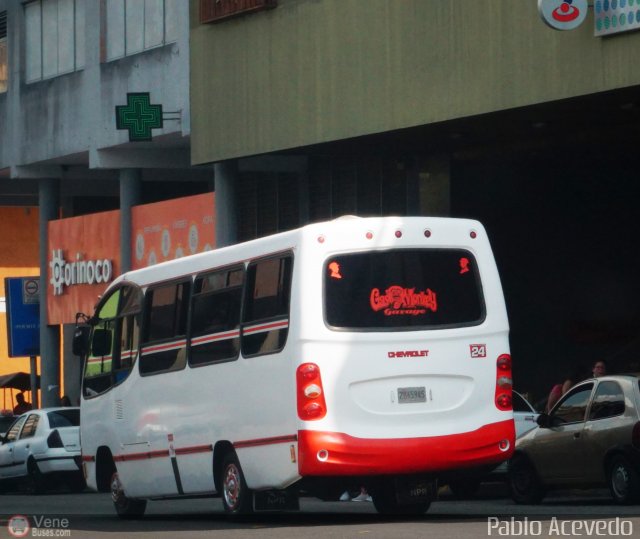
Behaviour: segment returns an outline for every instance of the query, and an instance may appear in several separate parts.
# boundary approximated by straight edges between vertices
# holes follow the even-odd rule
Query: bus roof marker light
[[[373,237],[373,233],[371,231],[367,231],[366,235],[366,239],[371,240]]]
[[[425,229],[424,232],[424,237],[426,238],[430,238],[432,233],[431,232],[429,229]]]
[[[401,238],[402,236],[402,231],[400,230],[396,230],[395,233],[395,237],[397,238]]]
[[[325,242],[325,236],[323,235],[319,235],[317,239],[318,243],[322,244],[323,243]]]
[[[473,240],[474,239],[477,237],[477,232],[475,230],[471,230],[470,232],[470,236]]]

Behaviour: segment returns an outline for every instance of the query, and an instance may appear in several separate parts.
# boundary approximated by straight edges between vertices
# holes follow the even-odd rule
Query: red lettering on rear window
[[[397,285],[393,285],[386,289],[385,293],[381,294],[378,288],[372,289],[370,295],[370,304],[372,309],[377,312],[383,309],[385,316],[400,315],[416,315],[425,314],[427,310],[437,312],[437,302],[436,293],[429,289],[422,291],[416,292],[414,288],[406,288]]]

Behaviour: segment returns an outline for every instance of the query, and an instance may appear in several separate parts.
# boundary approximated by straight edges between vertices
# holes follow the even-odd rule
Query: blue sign
[[[5,278],[5,287],[7,310],[8,357],[17,357],[36,356],[40,355],[40,343],[39,339],[40,333],[39,308],[39,277],[29,277]]]

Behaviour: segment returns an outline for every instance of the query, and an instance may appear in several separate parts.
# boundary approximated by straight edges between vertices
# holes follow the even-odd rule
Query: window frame
[[[0,13],[0,21],[3,21],[3,27],[4,31],[0,34],[0,75],[4,68],[5,78],[0,78],[0,94],[6,93],[8,91],[9,81],[9,59],[8,36],[8,14],[7,10],[2,10]]]
[[[335,253],[324,260],[322,266],[322,316],[326,328],[334,332],[367,333],[386,332],[394,333],[423,331],[432,331],[476,327],[485,323],[487,316],[487,303],[485,291],[477,256],[471,249],[460,247],[399,247],[387,249],[373,249],[361,251],[351,251]],[[383,327],[379,326],[369,327],[336,326],[331,324],[328,317],[327,300],[328,291],[327,286],[328,281],[327,272],[329,264],[338,258],[371,254],[381,254],[414,252],[418,253],[424,251],[443,252],[459,251],[469,257],[473,263],[471,271],[476,285],[480,310],[479,317],[474,320],[463,322],[420,325]]]
[[[110,290],[99,302],[95,310],[96,314],[90,322],[92,329],[89,342],[89,349],[83,366],[82,381],[82,392],[83,398],[88,399],[104,394],[114,387],[120,384],[129,377],[135,366],[140,355],[142,329],[140,320],[141,316],[144,296],[141,288],[133,282],[123,281]],[[113,323],[114,327],[112,336],[111,367],[108,373],[103,372],[94,376],[109,376],[109,384],[107,388],[98,392],[94,395],[90,395],[85,392],[87,375],[87,363],[91,350],[91,344],[96,327],[105,322]],[[127,368],[122,368],[122,350],[121,346],[122,326],[129,317],[138,317],[137,327],[138,333],[137,347],[131,349],[131,362]],[[96,318],[102,309],[117,292],[119,295],[114,317]],[[138,296],[138,309],[132,308],[128,300],[130,296],[126,296],[125,289]]]
[[[139,341],[140,349],[139,353],[138,370],[141,377],[151,376],[184,370],[187,366],[189,318],[190,305],[194,282],[193,277],[189,276],[149,284],[145,290],[142,311],[141,333]],[[171,286],[176,287],[176,293],[179,286],[183,286],[183,296],[181,300],[182,313],[175,317],[175,308],[174,306],[173,326],[172,335],[151,340],[149,334],[150,319],[153,310],[152,305],[154,291]],[[145,348],[172,343],[177,343],[183,340],[184,360],[178,358],[180,351],[176,352],[176,358],[171,367],[155,370],[146,370],[145,353]],[[176,321],[179,321],[180,316],[184,325],[184,333],[176,334]],[[152,350],[148,355],[160,352]]]
[[[61,53],[59,46],[59,18],[55,20],[56,38],[56,68],[54,74],[45,73],[45,52],[48,48],[45,42],[44,23],[44,14],[43,7],[45,2],[56,3],[56,14],[61,0],[31,0],[23,4],[25,24],[25,39],[24,43],[25,53],[25,66],[24,75],[26,84],[31,84],[78,72],[84,70],[86,63],[84,46],[86,27],[86,10],[83,0],[71,0],[73,12],[73,32],[71,49],[72,65],[70,69],[60,69],[60,62]],[[27,9],[37,6],[38,26],[36,35],[32,34],[33,31],[27,21]],[[30,64],[28,59],[33,56],[36,61],[34,68],[34,74],[37,70],[37,76],[30,72]],[[31,45],[40,49],[31,51]],[[34,43],[29,42],[31,36]]]
[[[119,18],[116,22],[109,23],[109,6],[115,6],[114,0],[101,0],[102,25],[101,30],[101,35],[104,45],[101,52],[101,63],[110,63],[152,50],[171,45],[179,41],[180,33],[178,27],[174,24],[175,35],[170,34],[170,26],[167,22],[167,17],[179,15],[179,7],[181,0],[161,0],[162,6],[162,26],[160,43],[149,45],[145,45],[147,28],[146,7],[146,1],[143,5],[142,12],[142,49],[127,51],[127,37],[128,33],[127,22],[127,3],[131,0],[121,0],[121,14],[120,10],[120,3],[111,13]],[[117,46],[116,51],[123,51],[110,54],[110,50],[113,46],[111,39]],[[119,31],[112,34],[109,29],[114,28]],[[173,3],[173,8],[167,6]],[[117,25],[122,25],[119,29]]]
[[[620,383],[614,380],[605,380],[598,383],[590,399],[587,421],[599,421],[605,419],[610,419],[624,415],[626,408],[625,395],[624,390]],[[623,410],[612,415],[608,415],[600,417],[593,417],[594,409],[595,404],[597,407],[596,400],[599,394],[600,388],[609,386],[616,386],[618,393],[622,396]]]
[[[241,354],[242,334],[241,330],[243,313],[244,298],[246,286],[247,267],[243,262],[204,271],[194,275],[191,295],[189,304],[188,317],[187,362],[190,368],[197,368],[214,364],[224,363],[233,361],[237,361]],[[235,356],[196,363],[192,362],[193,337],[193,319],[195,311],[194,307],[195,301],[199,298],[221,294],[234,288],[240,288],[240,294],[238,312],[238,321],[237,325],[238,335],[238,349]],[[200,280],[212,275],[224,272],[230,273],[237,270],[241,271],[242,277],[241,284],[231,287],[227,286],[219,290],[215,290],[210,292],[196,292],[196,283]],[[230,329],[222,331],[234,331]]]
[[[551,418],[551,424],[555,427],[563,427],[569,425],[574,425],[580,423],[585,423],[588,419],[590,411],[590,406],[595,387],[595,383],[592,381],[572,388],[557,402],[550,414]],[[586,388],[590,388],[585,407],[585,410],[582,419],[573,421],[563,421],[557,416],[557,412],[564,403],[576,394],[585,390]]]
[[[241,339],[240,344],[240,353],[245,358],[251,358],[280,353],[286,346],[288,339],[290,326],[291,308],[291,298],[293,287],[295,257],[292,250],[288,250],[249,260],[247,264],[244,282],[244,291],[242,305],[240,332]],[[288,295],[285,314],[279,314],[246,320],[249,298],[255,288],[255,275],[251,278],[251,269],[261,263],[270,261],[273,260],[289,260],[290,265],[288,279]],[[286,320],[287,324],[286,328],[277,329],[265,332],[280,331],[286,330],[286,334],[282,343],[279,347],[264,351],[260,351],[253,353],[246,353],[245,343],[247,338],[246,330],[262,323],[275,323]],[[250,283],[253,288],[249,289]]]

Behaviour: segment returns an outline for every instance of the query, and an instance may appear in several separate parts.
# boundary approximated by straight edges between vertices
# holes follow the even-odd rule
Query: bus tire
[[[536,471],[529,459],[522,455],[516,455],[509,464],[508,473],[508,485],[511,498],[518,504],[525,504],[530,505],[535,504],[539,504],[545,496],[546,491],[540,480]]]
[[[231,516],[247,515],[253,512],[253,493],[247,486],[239,461],[235,452],[231,451],[224,456],[221,469],[221,475],[219,483],[221,486],[221,496],[225,512]]]
[[[113,473],[111,480],[111,495],[117,515],[123,519],[133,519],[140,518],[143,516],[146,509],[147,501],[142,499],[133,499],[126,496],[122,487],[117,471]]]

